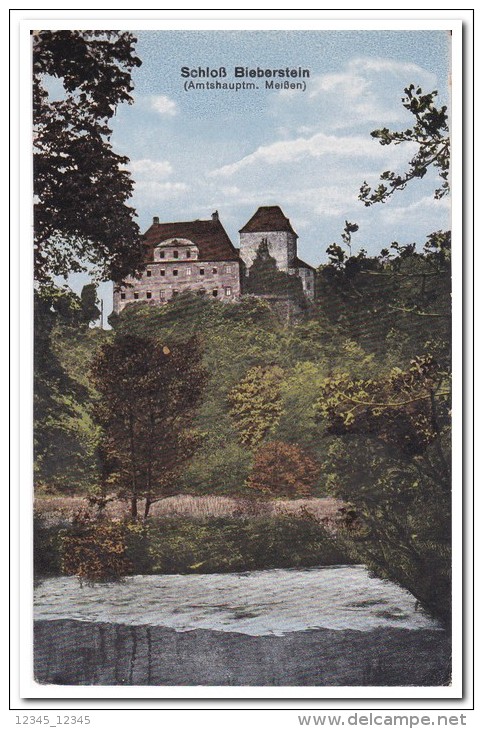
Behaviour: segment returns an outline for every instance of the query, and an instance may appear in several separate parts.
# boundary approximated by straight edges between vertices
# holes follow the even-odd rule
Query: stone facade
[[[123,287],[114,287],[114,312],[119,313],[126,305],[135,302],[157,305],[165,303],[180,293],[188,291],[207,295],[228,302],[239,298],[241,291],[241,265],[243,261],[246,274],[253,263],[260,243],[266,239],[270,255],[275,259],[279,269],[301,279],[305,295],[310,299],[314,299],[315,279],[315,270],[297,256],[297,236],[290,223],[278,206],[261,207],[240,231],[240,250],[234,248],[215,211],[209,220],[200,220],[160,224],[158,217],[153,218],[153,222],[143,237],[146,267],[139,278],[128,277]]]
[[[288,273],[298,276],[301,280],[304,294],[309,300],[314,300],[315,296],[315,269],[297,257],[292,263],[292,267],[290,267]]]
[[[247,223],[240,231],[240,255],[245,265],[246,274],[254,261],[260,244],[265,240],[270,254],[275,260],[279,270],[301,278],[304,294],[313,301],[315,294],[315,269],[297,257],[297,241],[298,237],[289,220],[284,214],[279,206],[269,206],[267,207],[260,207]]]
[[[233,247],[215,212],[211,220],[160,224],[158,218],[153,218],[153,224],[145,235],[146,267],[139,278],[127,278],[124,287],[114,291],[114,312],[119,313],[127,305],[137,301],[154,305],[165,303],[180,293],[188,291],[207,295],[225,301],[235,301],[240,295],[240,261],[237,250]]]
[[[285,231],[265,231],[261,232],[240,232],[240,255],[248,271],[255,259],[259,245],[265,240],[268,245],[269,254],[276,260],[278,270],[289,272],[290,264],[297,254],[297,239],[296,235]]]

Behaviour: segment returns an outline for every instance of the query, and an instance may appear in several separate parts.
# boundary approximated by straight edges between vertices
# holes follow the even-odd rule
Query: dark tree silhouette
[[[119,497],[130,500],[132,518],[138,517],[138,500],[145,499],[144,516],[148,516],[151,503],[174,493],[180,467],[193,455],[197,440],[192,425],[207,377],[201,365],[201,350],[195,338],[168,347],[152,340],[131,335],[118,335],[113,341],[105,345],[94,360],[92,370],[100,398],[95,407],[95,417],[104,430],[101,455],[104,467],[105,488],[115,488]]]
[[[32,34],[33,67],[34,185],[35,206],[34,210],[35,278],[40,285],[50,283],[56,275],[66,277],[72,272],[95,269],[101,278],[117,280],[139,268],[142,260],[138,226],[134,220],[134,210],[126,204],[131,195],[133,183],[126,168],[128,158],[115,154],[110,143],[111,130],[108,124],[120,102],[132,103],[131,70],[142,63],[134,54],[135,37],[130,33],[115,31],[39,31]],[[60,98],[55,98],[59,80],[61,84]]]

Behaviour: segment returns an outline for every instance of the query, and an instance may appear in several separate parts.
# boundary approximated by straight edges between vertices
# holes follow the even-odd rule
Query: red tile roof
[[[192,241],[199,249],[198,261],[234,261],[239,260],[238,252],[231,242],[226,232],[218,218],[213,218],[209,220],[199,220],[183,222],[163,223],[153,223],[144,235],[144,241],[146,253],[146,262],[153,261],[153,249],[160,243],[171,238],[184,238]]]
[[[281,231],[290,232],[298,237],[292,227],[289,219],[284,214],[279,206],[266,206],[259,208],[253,216],[239,232],[262,232]]]

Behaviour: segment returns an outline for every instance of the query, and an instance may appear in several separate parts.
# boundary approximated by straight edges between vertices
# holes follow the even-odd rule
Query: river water
[[[81,585],[76,577],[58,577],[41,580],[34,591],[34,676],[39,683],[70,685],[261,686],[433,686],[447,683],[450,675],[451,637],[433,620],[417,609],[414,597],[396,585],[370,576],[363,566],[340,566],[306,569],[279,569],[235,574],[130,576],[118,584]]]
[[[364,566],[338,566],[307,569],[278,569],[241,573],[197,575],[146,575],[130,577],[119,583],[81,586],[76,577],[58,577],[46,579],[36,588],[34,615],[36,620],[71,619],[93,622],[164,626],[179,631],[206,629],[255,635],[282,635],[292,632],[322,628],[336,630],[348,629],[366,631],[386,626],[409,629],[438,629],[438,624],[417,610],[414,596],[393,583],[370,577]]]

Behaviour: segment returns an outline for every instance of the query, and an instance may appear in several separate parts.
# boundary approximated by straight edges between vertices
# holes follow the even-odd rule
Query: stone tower
[[[278,270],[297,276],[301,279],[305,295],[310,299],[314,299],[315,289],[315,272],[314,268],[297,257],[297,242],[298,236],[293,229],[289,219],[284,214],[279,206],[260,207],[240,231],[240,257],[244,263],[246,276],[253,263],[260,244],[264,239],[268,246],[269,254],[275,259]]]
[[[240,256],[244,262],[247,269],[253,264],[258,248],[263,239],[266,239],[270,255],[276,260],[278,269],[287,273],[291,267],[292,262],[297,256],[297,235],[291,225],[290,220],[286,218],[279,206],[260,207],[252,217],[240,231]]]

